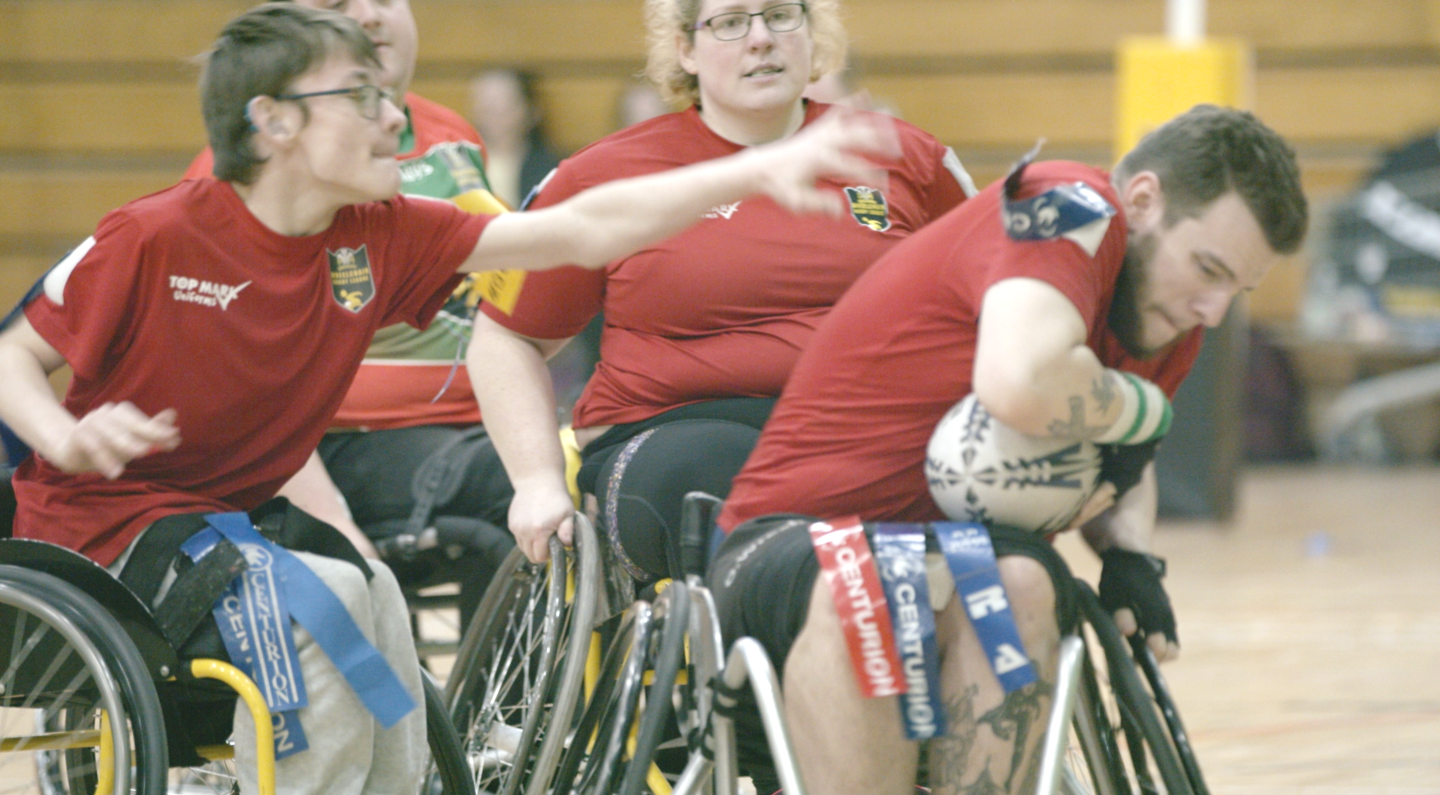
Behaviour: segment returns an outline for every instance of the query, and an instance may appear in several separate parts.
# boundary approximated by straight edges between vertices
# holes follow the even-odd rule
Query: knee
[[[1022,555],[1010,555],[999,558],[997,562],[1016,623],[1022,633],[1037,632],[1058,636],[1058,624],[1056,620],[1056,592],[1050,573],[1043,564],[1033,558]]]

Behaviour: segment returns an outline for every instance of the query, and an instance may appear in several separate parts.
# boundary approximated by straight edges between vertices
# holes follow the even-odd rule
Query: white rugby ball
[[[1073,442],[1024,435],[993,418],[972,394],[955,404],[939,422],[929,442],[925,467],[931,495],[944,513],[953,520],[1001,525],[1042,534],[1067,528],[1097,486],[1101,461],[1099,450],[1092,442]]]

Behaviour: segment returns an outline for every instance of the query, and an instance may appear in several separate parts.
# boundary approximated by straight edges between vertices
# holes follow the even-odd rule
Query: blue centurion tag
[[[1007,695],[1036,681],[1037,677],[1023,647],[998,570],[992,544],[988,533],[982,525],[972,523],[936,522],[932,526],[955,581],[957,592],[995,673]]]
[[[220,596],[212,611],[231,662],[254,681],[272,715],[276,759],[281,759],[308,749],[308,742],[296,712],[308,704],[283,589],[277,581],[274,556],[265,544],[244,543],[231,539],[244,554],[248,568],[237,577]],[[221,533],[213,526],[193,535],[180,548],[195,561],[202,558],[221,540]]]
[[[192,538],[182,550],[194,543],[200,554],[215,542],[203,538],[216,530],[242,549],[253,569],[255,559],[262,557],[253,547],[263,551],[275,569],[274,583],[278,583],[283,608],[309,633],[345,678],[367,709],[383,727],[389,728],[414,709],[416,703],[383,656],[364,636],[341,601],[298,557],[261,536],[244,513],[207,515],[211,528]],[[226,623],[234,620],[220,613],[227,599],[216,607],[216,617],[224,633]],[[300,728],[299,720],[286,720],[292,740]],[[282,636],[294,647],[287,621]],[[238,656],[231,650],[232,661],[243,669]],[[298,662],[294,667],[297,686],[299,678]],[[260,678],[251,672],[251,676],[260,686]],[[236,580],[242,586],[249,580]]]
[[[1116,215],[1116,209],[1092,187],[1080,181],[1056,186],[1038,195],[1024,199],[1018,198],[1024,171],[1039,153],[1042,142],[1023,157],[1005,178],[1001,214],[1008,237],[1017,241],[1043,241],[1066,236],[1096,222]],[[1103,233],[1100,229],[1100,235],[1091,242],[1086,235],[1077,240],[1093,257]]]
[[[925,537],[922,524],[874,524],[871,540],[876,563],[889,607],[902,670],[907,684],[907,691],[898,697],[901,716],[907,738],[917,740],[928,739],[945,734],[946,726],[940,683],[935,621],[930,599],[925,560]]]

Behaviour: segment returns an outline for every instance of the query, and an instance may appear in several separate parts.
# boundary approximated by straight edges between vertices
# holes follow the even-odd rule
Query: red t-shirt
[[[594,272],[565,268],[527,275],[512,314],[484,302],[481,310],[501,325],[526,336],[551,340],[574,336],[603,308],[605,319],[599,364],[574,410],[575,427],[636,422],[685,404],[725,397],[778,396],[798,356],[825,314],[856,277],[891,247],[965,199],[959,162],[949,149],[911,125],[898,122],[904,160],[890,168],[889,185],[883,192],[832,183],[834,191],[846,190],[853,212],[846,219],[793,215],[767,198],[750,198],[713,209],[691,229]],[[665,115],[609,136],[567,159],[543,185],[533,207],[551,206],[589,187],[623,177],[648,174],[733,154],[744,149],[712,132],[694,110]],[[829,108],[812,102],[806,110],[806,125]]]
[[[380,329],[333,422],[336,426],[374,430],[434,424],[466,425],[480,422],[480,414],[462,354],[471,332],[471,308],[475,305],[466,288],[470,280],[442,307],[433,324],[422,330],[403,323]],[[484,170],[484,146],[478,134],[464,118],[448,108],[412,93],[405,95],[408,124],[401,141],[401,193],[448,200],[476,190],[489,192]],[[213,173],[213,153],[207,146],[185,172],[185,179],[208,178]]]
[[[180,512],[250,510],[272,496],[301,466],[326,429],[376,329],[390,323],[426,324],[458,283],[457,267],[472,252],[489,217],[468,215],[447,202],[404,199],[342,208],[327,231],[311,236],[285,237],[270,230],[253,217],[228,182],[192,180],[131,203],[105,216],[93,237],[45,278],[45,292],[25,308],[30,323],[67,361],[75,372],[63,406],[78,418],[104,402],[130,401],[148,415],[174,407],[182,440],[178,450],[137,458],[115,482],[94,474],[68,475],[33,455],[17,470],[15,536],[53,541],[108,565],[143,528],[162,516]]]
[[[856,515],[871,521],[925,521],[945,518],[930,496],[923,468],[926,446],[935,426],[950,407],[971,391],[979,313],[986,290],[1001,280],[1023,276],[1047,282],[1069,298],[1087,324],[1089,345],[1105,364],[1150,378],[1172,395],[1194,362],[1203,335],[1196,329],[1154,360],[1138,361],[1124,354],[1105,321],[1127,242],[1124,213],[1112,217],[1093,257],[1070,238],[1018,243],[1006,236],[999,212],[1001,182],[996,183],[892,251],[866,273],[836,306],[801,358],[750,459],[734,483],[718,523],[728,531],[743,521],[766,514],[792,512],[825,517]],[[1104,172],[1075,163],[1043,162],[1028,167],[1022,195],[1034,195],[1058,184],[1084,180],[1117,209],[1121,205]]]

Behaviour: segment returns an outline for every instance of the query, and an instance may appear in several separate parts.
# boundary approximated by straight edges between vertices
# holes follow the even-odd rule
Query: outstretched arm
[[[539,340],[517,334],[481,313],[476,316],[474,332],[467,354],[467,364],[487,432],[503,462],[515,492],[507,522],[517,544],[530,560],[538,562],[548,558],[548,538],[557,532],[564,543],[572,543],[573,504],[564,479],[564,458],[558,436],[558,423],[553,389],[545,361],[569,340]]]
[[[845,210],[840,195],[815,187],[820,178],[834,178],[872,185],[884,185],[887,171],[866,160],[862,155],[893,159],[901,153],[894,128],[884,117],[837,109],[792,137],[726,157],[657,174],[612,182],[587,190],[555,206],[531,212],[506,214],[492,220],[462,270],[541,269],[567,264],[598,267],[693,225],[710,207],[763,193],[793,212],[840,214]]]
[[[167,409],[150,418],[129,402],[102,404],[78,420],[60,404],[46,376],[66,363],[60,353],[40,336],[23,316],[0,335],[0,417],[43,458],[68,473],[98,472],[111,480],[120,476],[128,462],[157,450],[173,450],[181,443],[174,410]]]

